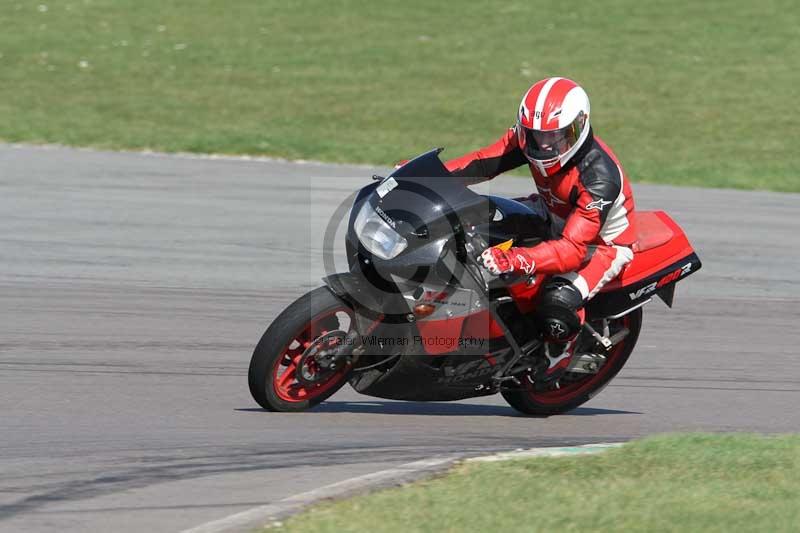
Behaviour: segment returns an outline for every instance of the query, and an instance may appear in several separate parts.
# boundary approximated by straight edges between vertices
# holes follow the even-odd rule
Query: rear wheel
[[[267,410],[283,412],[303,411],[327,399],[346,383],[351,367],[343,358],[344,351],[351,349],[348,335],[355,330],[354,312],[347,304],[338,298],[326,287],[321,287],[306,294],[292,304],[277,317],[264,334],[256,347],[251,360],[248,377],[250,392],[257,403]]]
[[[626,363],[636,344],[642,323],[642,312],[640,308],[618,319],[609,320],[610,336],[626,327],[629,331],[628,335],[611,349],[605,361],[596,373],[590,374],[568,372],[560,380],[545,387],[537,387],[527,375],[521,378],[522,386],[519,390],[502,391],[502,395],[510,405],[522,413],[538,415],[551,415],[563,413],[574,409],[594,397],[613,379]],[[585,341],[580,339],[576,353],[592,350],[601,353],[590,335]]]

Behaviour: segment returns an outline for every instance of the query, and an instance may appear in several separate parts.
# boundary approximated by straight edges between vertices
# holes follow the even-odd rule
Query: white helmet
[[[590,105],[586,92],[575,82],[567,78],[551,77],[542,80],[533,85],[522,98],[516,128],[518,143],[529,162],[544,176],[552,175],[558,172],[580,148],[588,137],[590,129],[589,125]]]

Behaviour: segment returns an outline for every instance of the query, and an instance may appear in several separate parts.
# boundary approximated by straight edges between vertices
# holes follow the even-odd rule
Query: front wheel
[[[522,387],[517,390],[502,391],[502,395],[511,406],[522,413],[547,416],[563,413],[574,409],[594,397],[613,379],[626,363],[636,344],[642,323],[642,309],[640,308],[618,319],[609,322],[611,335],[623,328],[629,329],[628,335],[612,348],[602,366],[593,374],[567,373],[559,382],[543,389],[537,388],[527,375],[521,377]],[[576,353],[591,347],[581,343],[580,338]]]
[[[255,349],[250,364],[248,378],[251,395],[259,405],[270,411],[285,412],[303,411],[325,400],[337,391],[346,383],[351,367],[341,355],[341,351],[351,349],[348,335],[355,331],[354,311],[326,287],[321,287],[306,294],[289,306],[277,317],[264,334]]]

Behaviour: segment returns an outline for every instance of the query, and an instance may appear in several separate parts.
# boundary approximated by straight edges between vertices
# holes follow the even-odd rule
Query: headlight
[[[356,235],[363,246],[373,254],[385,260],[393,259],[408,247],[408,242],[384,220],[378,214],[368,202],[364,203],[354,223],[354,228]]]

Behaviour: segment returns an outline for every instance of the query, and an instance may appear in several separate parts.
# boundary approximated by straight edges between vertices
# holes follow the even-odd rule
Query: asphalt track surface
[[[564,416],[545,418],[520,417],[498,397],[453,403],[424,404],[382,401],[344,390],[315,411],[302,414],[270,414],[259,409],[249,396],[245,375],[253,346],[272,319],[292,300],[321,283],[322,232],[337,206],[372,174],[367,168],[108,153],[52,148],[0,146],[0,507],[0,531],[176,531],[325,484],[436,454],[620,441],[660,432],[696,430],[721,431],[796,432],[800,427],[799,300],[800,195],[635,186],[639,209],[664,208],[685,228],[704,263],[704,269],[680,284],[673,311],[656,301],[646,308],[643,334],[631,361],[611,386],[584,407]],[[478,189],[512,196],[530,191],[527,179],[500,178]]]

